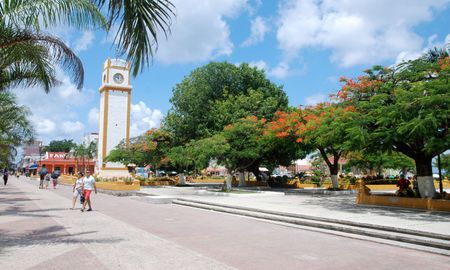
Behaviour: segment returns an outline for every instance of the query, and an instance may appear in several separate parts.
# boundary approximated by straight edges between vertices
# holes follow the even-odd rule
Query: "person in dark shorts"
[[[43,188],[44,180],[45,177],[48,173],[48,171],[44,164],[40,170],[39,169],[40,182],[39,189],[42,189]]]
[[[9,174],[8,175],[8,170],[9,169],[5,168],[3,174],[4,185],[8,184],[7,183]]]

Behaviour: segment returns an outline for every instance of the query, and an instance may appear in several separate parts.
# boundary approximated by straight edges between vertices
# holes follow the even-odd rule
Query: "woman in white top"
[[[73,198],[71,211],[72,210],[75,208],[75,204],[79,195],[80,197],[82,194],[82,188],[84,180],[84,176],[82,172],[79,172],[78,174],[78,178],[75,182],[73,186]]]

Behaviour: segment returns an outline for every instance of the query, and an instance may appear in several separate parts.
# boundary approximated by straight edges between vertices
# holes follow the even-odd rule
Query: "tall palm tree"
[[[106,22],[96,5],[89,0],[0,0],[0,91],[21,84],[28,86],[41,85],[47,93],[58,81],[55,75],[54,65],[58,64],[70,74],[79,89],[83,87],[84,71],[81,61],[70,48],[59,39],[55,37],[41,32],[42,28],[63,24],[80,28],[87,28],[106,27]]]
[[[175,7],[169,0],[11,0],[0,0],[0,55],[3,61],[0,66],[4,74],[0,79],[0,87],[13,86],[24,82],[27,86],[42,85],[47,92],[57,82],[53,67],[55,62],[61,64],[70,74],[77,84],[78,89],[82,89],[84,73],[83,67],[79,58],[60,40],[55,37],[43,34],[40,29],[62,24],[83,28],[94,29],[99,27],[109,30],[113,25],[118,24],[118,31],[115,37],[116,44],[120,54],[124,54],[133,65],[133,75],[136,76],[143,67],[148,65],[153,56],[158,44],[157,40],[159,31],[167,36]],[[36,56],[42,55],[42,59],[24,59],[33,48]],[[17,59],[17,53],[24,50],[24,46],[30,47],[27,54],[23,54],[21,59]],[[107,19],[102,15],[101,10],[105,10]],[[104,6],[108,5],[107,12]]]
[[[6,164],[13,159],[16,154],[16,147],[27,141],[31,141],[33,138],[33,129],[27,117],[29,113],[28,109],[22,106],[19,106],[16,101],[14,96],[8,92],[0,92],[0,164]]]

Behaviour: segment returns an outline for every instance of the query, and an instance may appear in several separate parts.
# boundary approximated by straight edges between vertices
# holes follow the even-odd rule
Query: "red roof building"
[[[78,172],[83,170],[84,165],[85,171],[89,171],[94,172],[95,164],[95,160],[85,158],[84,160],[81,158],[77,158],[71,157],[69,153],[61,152],[47,152],[43,159],[38,163],[38,172],[44,164],[49,172],[53,172],[55,170],[59,170],[63,174],[74,174]]]

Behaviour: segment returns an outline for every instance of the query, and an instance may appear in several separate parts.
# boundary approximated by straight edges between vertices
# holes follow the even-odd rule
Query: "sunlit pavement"
[[[170,204],[158,205],[137,201],[127,197],[118,197],[102,194],[93,195],[93,211],[83,213],[78,210],[70,210],[71,202],[71,187],[59,185],[57,189],[39,190],[37,181],[12,177],[7,186],[0,185],[0,269],[95,269],[314,269],[446,269],[450,263],[449,257],[403,248],[298,229],[247,218],[179,206]]]

